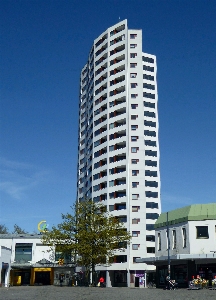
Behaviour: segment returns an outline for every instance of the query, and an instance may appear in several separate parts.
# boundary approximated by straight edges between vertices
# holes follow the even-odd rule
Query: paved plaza
[[[173,291],[157,289],[153,289],[125,288],[102,288],[80,287],[66,287],[44,286],[37,287],[31,286],[23,286],[21,287],[0,288],[0,300],[35,300],[33,299],[41,300],[67,300],[71,299],[82,300],[88,299],[89,300],[118,300],[133,299],[140,300],[138,299],[159,300],[204,300],[216,300],[216,290],[191,290],[181,289]]]

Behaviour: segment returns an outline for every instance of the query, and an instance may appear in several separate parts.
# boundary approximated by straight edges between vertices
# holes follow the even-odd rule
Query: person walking
[[[102,275],[99,280],[100,286],[100,287],[104,287],[104,283],[105,281]]]

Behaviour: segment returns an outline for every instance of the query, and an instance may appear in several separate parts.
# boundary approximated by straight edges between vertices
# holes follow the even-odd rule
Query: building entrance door
[[[35,284],[44,285],[49,285],[51,284],[50,279],[50,271],[39,271],[35,272]]]

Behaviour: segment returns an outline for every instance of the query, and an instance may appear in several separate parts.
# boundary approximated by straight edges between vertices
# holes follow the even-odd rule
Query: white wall
[[[212,251],[216,251],[216,220],[206,220],[204,221],[191,221],[183,223],[173,225],[169,225],[170,249],[170,255],[181,254],[204,254],[209,253]],[[167,227],[156,228],[156,256],[166,256],[168,252],[167,249]],[[208,226],[209,238],[207,239],[197,239],[196,234],[196,226]],[[183,241],[182,228],[186,228],[186,247],[183,247]],[[176,230],[176,249],[173,249],[173,230]],[[158,233],[162,234],[161,235],[161,251],[158,250]]]

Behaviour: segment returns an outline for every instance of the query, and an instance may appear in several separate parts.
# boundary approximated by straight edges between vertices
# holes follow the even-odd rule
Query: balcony
[[[114,69],[110,71],[110,76],[117,74],[120,72],[124,71],[125,69],[125,65],[123,64],[124,65],[117,66],[116,65]]]
[[[120,35],[120,36],[116,38],[111,41],[110,42],[110,46],[116,44],[125,40],[125,35],[123,34],[124,35]]]
[[[122,165],[124,166],[113,167],[115,168],[109,169],[109,173],[110,175],[122,173],[126,171],[126,166]]]
[[[96,57],[106,50],[107,48],[107,43],[104,45],[98,50],[97,51],[95,54],[95,58]]]
[[[124,50],[125,50],[125,45],[121,45],[121,46],[115,48],[114,50],[110,51],[110,56],[111,56],[120,52]]]
[[[94,112],[94,116],[98,115],[99,114],[107,109],[107,104],[105,104],[103,105],[96,110]]]
[[[103,126],[94,132],[94,135],[95,137],[104,132],[107,131],[107,125],[105,125]]]
[[[125,24],[122,25],[116,28],[110,32],[110,36],[112,36],[124,30],[125,28]]]
[[[96,42],[95,47],[97,47],[103,43],[107,38],[107,34],[106,34]]]
[[[120,155],[116,155],[114,156],[109,158],[109,163],[111,163],[121,161],[126,159],[126,154],[118,154]]]
[[[126,197],[126,190],[124,189],[125,190],[116,191],[109,193],[109,199],[114,199],[119,198]]]
[[[102,123],[107,120],[107,116],[105,115],[101,117],[95,121],[94,122],[94,126],[96,126],[101,123]]]
[[[122,115],[122,114],[126,113],[126,108],[124,107],[122,108],[121,108],[112,112],[109,113],[109,118],[111,118]]]
[[[123,75],[121,76],[116,78],[111,81],[110,82],[110,86],[116,85],[117,84],[125,80],[125,76]]]
[[[95,71],[95,76],[96,76],[102,72],[106,69],[107,69],[107,63],[105,63],[105,64]]]
[[[112,134],[109,135],[109,140],[112,140],[124,137],[126,136],[126,130],[124,130],[122,131],[116,132]]]
[[[109,150],[110,152],[113,151],[125,148],[126,146],[126,142],[121,142],[117,143],[114,145],[109,146]]]
[[[119,87],[115,89],[112,91],[110,91],[110,96],[118,95],[119,94],[125,91],[125,86],[120,86],[122,87]]]
[[[125,55],[124,54],[122,55],[117,57],[110,61],[110,66],[111,66],[125,60]]]

